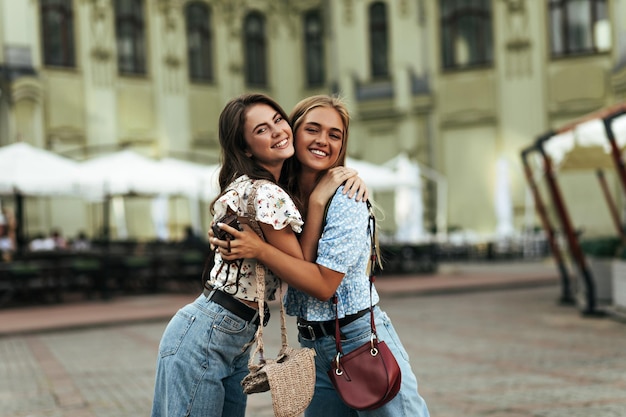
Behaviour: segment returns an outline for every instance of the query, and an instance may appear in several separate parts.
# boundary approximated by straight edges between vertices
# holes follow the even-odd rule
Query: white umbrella
[[[495,190],[495,209],[497,220],[497,227],[496,232],[498,236],[503,238],[512,235],[514,232],[513,221],[513,204],[510,190],[508,161],[502,156],[497,162]]]
[[[20,142],[0,147],[0,194],[12,194],[18,191],[21,195],[36,196],[66,196],[77,195],[80,175],[79,164],[72,160],[43,149],[37,148],[26,143]]]
[[[160,165],[169,171],[178,171],[187,175],[191,178],[196,178],[196,184],[199,189],[199,193],[197,197],[203,200],[210,200],[219,194],[219,184],[218,179],[220,168],[220,164],[214,164],[206,165],[182,160],[173,158],[164,158],[159,161]]]
[[[402,153],[396,157],[396,173],[402,177],[413,181],[412,185],[404,185],[396,187],[395,198],[395,218],[397,227],[395,237],[398,242],[414,243],[424,238],[423,215],[424,211],[422,195],[420,171],[419,166],[415,163],[411,162],[406,154]]]
[[[86,161],[81,164],[81,187],[88,197],[95,199],[102,198],[106,195],[142,195],[146,196],[169,195],[197,196],[199,192],[197,178],[186,171],[165,166],[154,160],[130,150],[125,150]]]
[[[169,239],[168,221],[169,215],[169,208],[168,201],[167,197],[161,195],[152,199],[151,210],[152,218],[156,233],[157,238],[162,241],[165,241]]]
[[[395,172],[403,177],[403,180],[409,183],[405,186],[421,189],[422,177],[434,182],[436,186],[436,220],[437,234],[439,238],[444,238],[447,232],[447,180],[445,176],[432,168],[416,161],[410,161],[407,154],[402,152],[384,164],[385,167],[393,168]],[[420,196],[419,200],[421,205],[422,200]],[[409,172],[403,172],[406,168]]]
[[[415,179],[404,177],[400,175],[390,168],[347,157],[346,162],[346,166],[354,169],[358,171],[358,174],[363,180],[369,189],[375,191],[393,190],[399,186],[409,186],[415,183]]]
[[[209,201],[219,194],[219,184],[218,180],[220,168],[219,164],[206,165],[182,160],[173,158],[164,158],[158,162],[168,170],[176,170],[187,173],[191,177],[195,177],[199,193],[195,196],[189,196],[190,200],[190,217],[193,230],[198,234],[204,234],[204,229],[202,223],[202,216],[200,208],[200,200]]]
[[[14,194],[16,199],[17,243],[20,251],[24,249],[24,215],[23,210],[24,196],[40,197],[75,196],[79,195],[79,164],[72,160],[43,149],[35,147],[26,143],[20,142],[0,147],[0,195]]]

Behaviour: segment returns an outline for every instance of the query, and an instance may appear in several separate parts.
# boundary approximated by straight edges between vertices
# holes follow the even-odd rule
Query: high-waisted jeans
[[[402,383],[400,391],[395,398],[379,409],[368,411],[358,411],[350,408],[343,403],[331,383],[327,373],[336,354],[336,344],[333,336],[327,336],[312,341],[299,337],[300,344],[305,347],[315,348],[316,354],[316,383],[314,396],[312,401],[305,413],[305,417],[353,417],[357,416],[378,417],[428,417],[429,413],[426,403],[418,392],[418,383],[410,365],[408,355],[399,338],[387,314],[377,306],[374,308],[375,322],[379,340],[385,341],[397,360],[402,373]],[[370,340],[370,314],[366,315],[341,328],[341,332],[345,339],[341,341],[343,352],[348,353]]]
[[[244,346],[253,339],[258,326],[249,323],[200,294],[196,300],[180,309],[171,320],[167,326],[160,342],[156,373],[156,379],[152,412],[152,417],[244,417],[247,400],[247,395],[243,393],[240,383],[248,372],[248,361],[251,347],[244,350]]]

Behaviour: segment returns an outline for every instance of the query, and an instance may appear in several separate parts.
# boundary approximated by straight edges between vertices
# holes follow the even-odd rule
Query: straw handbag
[[[248,367],[250,372],[241,382],[244,392],[248,394],[270,391],[274,413],[278,417],[294,417],[300,415],[306,408],[312,399],[315,385],[315,350],[308,348],[293,348],[288,345],[285,312],[283,301],[282,286],[279,287],[278,295],[280,300],[281,336],[282,346],[276,359],[264,359],[263,326],[259,326],[254,340],[256,347],[249,360]],[[265,307],[265,267],[257,260],[256,275],[260,322],[264,323]],[[250,226],[263,238],[262,232],[254,216],[254,198],[257,189],[265,180],[255,180],[253,186],[253,190],[248,198],[248,209]],[[257,352],[259,356],[259,362],[255,363]]]

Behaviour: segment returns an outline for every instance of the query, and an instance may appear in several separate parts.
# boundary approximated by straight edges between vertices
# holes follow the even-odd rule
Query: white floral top
[[[271,225],[278,231],[290,225],[296,234],[301,232],[303,223],[302,217],[288,194],[277,185],[269,182],[260,185],[257,190],[256,198],[254,203],[256,212],[255,217],[257,221]],[[208,283],[215,288],[245,300],[256,301],[256,279],[255,272],[257,259],[246,259],[228,264],[223,262],[220,255],[216,252],[214,266],[211,271]],[[225,214],[229,208],[240,217],[247,217],[247,198],[252,189],[253,181],[245,175],[235,180],[227,187],[228,191],[215,202],[214,209],[215,213],[214,218],[219,218]],[[280,284],[280,279],[265,266],[265,300],[275,300],[275,293]]]

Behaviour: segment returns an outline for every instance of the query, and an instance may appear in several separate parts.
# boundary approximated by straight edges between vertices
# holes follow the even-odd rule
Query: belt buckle
[[[312,341],[316,340],[316,338],[314,330],[312,326],[299,323],[297,323],[298,329],[300,330],[304,330],[305,328],[308,332],[309,337],[308,337],[305,335],[302,336],[306,338],[307,339]]]

